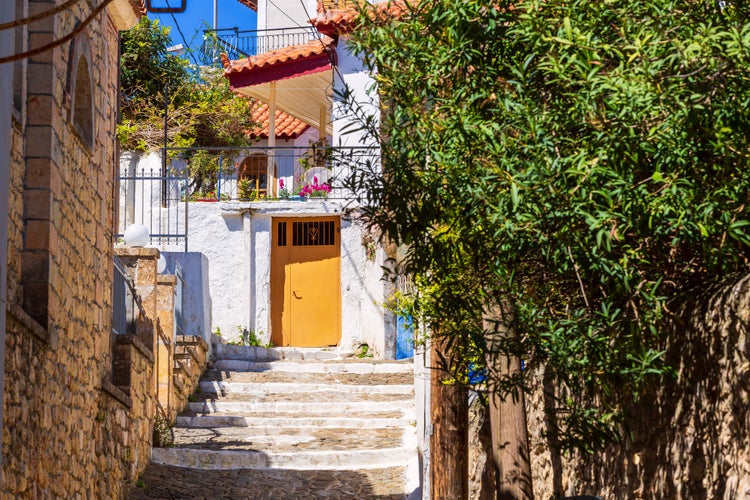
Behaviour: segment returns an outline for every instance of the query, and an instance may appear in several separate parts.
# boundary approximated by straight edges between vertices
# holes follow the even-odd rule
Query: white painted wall
[[[233,202],[211,203],[191,203],[189,211],[190,249],[205,254],[210,263],[210,291],[212,307],[212,329],[219,327],[224,337],[231,341],[239,338],[238,325],[251,329],[265,342],[269,341],[271,332],[270,299],[270,271],[271,227],[273,217],[297,217],[341,214],[343,209],[341,203],[330,201],[275,201],[261,203]],[[382,275],[383,251],[377,252],[376,260],[370,261],[362,244],[364,232],[360,226],[344,218],[341,224],[341,274],[342,330],[339,351],[349,352],[360,343],[367,343],[373,347],[378,355],[392,358],[394,354],[395,326],[386,322],[382,305],[386,296],[386,285],[380,279]]]
[[[167,264],[164,273],[169,274],[175,274],[178,262],[181,268],[184,283],[183,292],[183,315],[186,335],[196,335],[201,337],[210,345],[212,322],[211,316],[212,308],[212,302],[210,294],[209,265],[208,259],[204,254],[197,252],[162,252]]]
[[[332,121],[335,146],[349,146],[353,147],[372,146],[368,141],[363,132],[352,133],[346,130],[350,128],[357,128],[357,119],[348,104],[342,101],[340,96],[348,89],[352,94],[356,106],[365,113],[379,120],[379,100],[377,94],[374,90],[374,80],[366,70],[361,59],[353,54],[348,47],[348,37],[342,35],[339,39],[336,47],[338,63],[338,71],[334,71],[334,100],[332,108]]]

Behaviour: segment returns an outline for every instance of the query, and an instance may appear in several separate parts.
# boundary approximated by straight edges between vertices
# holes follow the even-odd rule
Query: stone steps
[[[341,359],[335,351],[308,349],[271,349],[216,345],[214,349],[215,361],[211,369],[205,372],[185,411],[177,418],[174,429],[175,443],[173,448],[155,448],[144,480],[155,497],[160,497],[164,482],[179,476],[180,485],[175,484],[167,498],[181,497],[180,486],[195,480],[203,473],[204,477],[236,478],[230,483],[215,486],[217,490],[201,489],[200,497],[227,496],[227,490],[242,498],[415,498],[418,490],[418,464],[412,363],[408,362],[378,361],[370,359]],[[241,478],[256,477],[243,493],[233,490]],[[149,478],[158,478],[159,485],[149,485]]]
[[[283,401],[264,402],[252,401],[217,401],[195,402],[189,403],[183,415],[192,416],[227,413],[247,415],[254,414],[276,414],[280,416],[297,417],[302,413],[308,417],[319,413],[323,415],[347,415],[351,417],[358,413],[368,416],[380,415],[406,418],[414,414],[414,405],[412,401],[397,400],[399,401],[349,401],[321,404],[317,402]]]

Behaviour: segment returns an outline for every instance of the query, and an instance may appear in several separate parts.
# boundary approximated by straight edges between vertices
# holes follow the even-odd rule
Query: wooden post
[[[276,148],[276,139],[275,122],[277,106],[276,105],[276,81],[270,83],[269,88],[269,128],[267,144],[268,148],[267,163],[267,183],[266,196],[271,197],[276,196],[275,159],[276,155],[275,146]]]
[[[446,348],[445,339],[433,338],[431,342],[430,365],[430,398],[432,430],[430,441],[430,479],[431,499],[436,500],[464,500],[468,498],[468,394],[466,388],[456,384],[445,385],[442,381],[451,377],[445,367],[441,365],[441,359],[452,360],[452,355]]]
[[[515,336],[516,333],[511,324],[511,315],[503,308],[510,309],[506,306],[488,305],[483,320],[486,348],[486,361],[488,374],[490,423],[492,438],[492,452],[498,480],[498,491],[497,498],[503,500],[522,500],[533,499],[533,493],[524,397],[519,387],[516,398],[511,394],[504,396],[498,393],[492,381],[521,371],[520,361],[518,357],[505,355],[500,352],[500,347],[504,338]]]

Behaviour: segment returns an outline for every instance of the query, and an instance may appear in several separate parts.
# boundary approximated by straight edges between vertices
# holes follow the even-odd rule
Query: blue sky
[[[213,0],[186,0],[187,8],[184,13],[171,15],[162,13],[149,13],[148,18],[157,19],[162,24],[171,28],[170,34],[173,44],[182,44],[190,47],[197,53],[202,41],[202,30],[213,26]],[[256,28],[256,13],[236,0],[218,0],[218,28],[230,28],[237,27],[241,30],[250,30]],[[178,6],[181,0],[152,0],[152,5],[159,7],[165,7],[168,1],[170,6]],[[184,42],[177,25],[184,36]]]

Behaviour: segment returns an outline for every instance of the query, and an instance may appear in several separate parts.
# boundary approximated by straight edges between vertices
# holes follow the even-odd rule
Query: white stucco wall
[[[348,47],[347,36],[342,35],[339,39],[336,48],[338,64],[338,71],[334,71],[334,100],[332,108],[332,120],[334,140],[333,145],[354,147],[373,146],[372,142],[368,139],[363,131],[352,132],[346,130],[347,128],[356,129],[357,120],[348,103],[342,102],[340,96],[348,89],[352,96],[355,106],[370,116],[379,117],[379,100],[374,90],[374,81],[364,66],[360,58],[351,53]]]
[[[270,298],[270,268],[271,226],[273,217],[297,217],[341,214],[343,209],[341,203],[330,201],[276,201],[260,203],[234,202],[212,203],[191,203],[189,211],[189,238],[191,250],[204,253],[210,262],[210,289],[212,308],[212,329],[219,327],[224,337],[231,341],[239,338],[238,325],[251,329],[265,342],[269,341],[271,333]],[[396,330],[384,320],[382,305],[386,299],[387,286],[382,280],[383,251],[376,251],[376,259],[370,260],[363,244],[363,229],[345,217],[341,219],[341,308],[342,329],[339,350],[349,352],[362,341],[372,346],[378,355],[392,357]]]

